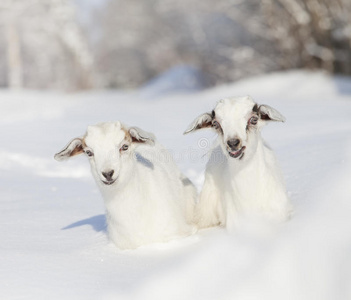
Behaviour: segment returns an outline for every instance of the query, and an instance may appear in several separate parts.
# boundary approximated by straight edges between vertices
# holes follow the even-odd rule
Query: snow
[[[145,100],[143,93],[103,91],[68,95],[55,92],[22,91],[18,92],[0,91],[0,210],[1,214],[0,251],[0,299],[183,299],[187,300],[226,299],[300,299],[351,299],[351,78],[330,77],[322,73],[293,71],[262,76],[209,90],[180,95],[168,94],[158,98]],[[168,243],[147,246],[131,251],[119,251],[106,237],[103,201],[94,183],[85,156],[63,163],[55,162],[53,157],[70,139],[83,134],[88,124],[117,119],[155,133],[161,143],[172,151],[181,169],[201,188],[206,160],[214,134],[205,130],[182,137],[183,130],[199,114],[211,109],[220,97],[249,94],[258,102],[273,106],[285,115],[287,122],[283,124],[271,124],[264,129],[263,136],[274,150],[281,164],[295,211],[293,218],[289,222],[274,228],[267,224],[257,224],[251,220],[231,235],[219,228],[204,230],[193,236]]]

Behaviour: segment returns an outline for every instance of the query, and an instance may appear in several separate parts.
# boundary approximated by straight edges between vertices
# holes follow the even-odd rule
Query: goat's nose
[[[112,179],[113,173],[114,175],[114,170],[109,170],[111,171],[103,172],[102,171],[102,175],[107,179],[105,180],[111,181]]]
[[[240,139],[232,139],[227,141],[228,146],[232,149],[237,149],[241,142]]]

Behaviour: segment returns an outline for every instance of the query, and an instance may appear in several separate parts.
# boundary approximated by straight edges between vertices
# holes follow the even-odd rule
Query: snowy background
[[[0,211],[1,215],[0,248],[0,299],[183,299],[188,300],[245,299],[351,299],[351,79],[331,76],[318,72],[294,71],[257,77],[207,90],[189,93],[170,93],[157,97],[157,85],[153,85],[153,97],[148,97],[152,89],[129,92],[101,91],[71,94],[28,91],[23,92],[0,91]],[[226,95],[252,95],[257,102],[272,105],[287,117],[287,123],[267,125],[262,135],[274,150],[281,164],[295,211],[293,219],[275,229],[244,227],[231,236],[219,228],[202,231],[191,237],[164,244],[150,246],[131,251],[119,251],[108,239],[106,234],[103,202],[93,180],[85,157],[78,157],[64,163],[55,162],[52,156],[72,138],[84,133],[86,126],[104,120],[121,120],[154,132],[161,143],[171,150],[182,170],[201,188],[207,152],[215,134],[205,131],[186,136],[181,134],[195,116],[212,108],[217,100]]]
[[[115,300],[163,299],[190,300],[338,300],[351,299],[351,2],[347,0],[244,0],[0,0],[0,300],[30,299]],[[206,130],[185,136],[181,134],[196,116],[211,109],[221,97],[251,95],[258,103],[271,105],[287,118],[287,123],[269,124],[263,131],[263,137],[274,150],[281,165],[295,213],[290,221],[277,227],[247,223],[230,235],[220,228],[204,230],[191,237],[129,251],[120,251],[109,241],[106,233],[103,201],[91,175],[86,157],[77,157],[65,163],[57,163],[52,157],[73,138],[82,135],[90,123],[119,120],[155,133],[159,141],[170,150],[182,171],[201,189],[207,156],[216,135]]]

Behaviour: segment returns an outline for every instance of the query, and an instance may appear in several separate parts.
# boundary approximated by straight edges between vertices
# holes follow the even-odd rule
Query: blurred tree
[[[282,69],[301,68],[320,68],[336,73],[350,74],[351,62],[350,39],[351,1],[344,0],[215,0],[109,0],[105,9],[100,11],[101,34],[94,47],[98,64],[98,72],[103,76],[103,86],[120,87],[131,87],[139,85],[176,64],[191,64],[210,75],[213,83],[220,83],[233,81],[243,77]]]
[[[180,62],[177,50],[177,42],[176,33],[170,30],[165,14],[158,13],[157,8],[158,3],[154,0],[116,0],[108,2],[105,9],[98,12],[96,19],[101,27],[101,35],[97,38],[93,44],[94,51],[96,55],[97,67],[101,80],[101,85],[109,87],[134,87],[140,85],[160,72]]]
[[[271,41],[278,55],[278,66],[284,69],[297,68],[321,68],[332,72],[344,74],[351,74],[351,1],[347,0],[263,0],[261,6],[261,10],[264,17],[267,28],[267,39]]]
[[[2,85],[12,88],[44,88],[67,89],[87,88],[92,85],[92,75],[93,59],[75,19],[75,8],[69,0],[2,0],[0,4],[0,33],[1,47],[6,48],[6,64],[1,64],[4,73]]]
[[[233,81],[243,77],[263,73],[277,68],[273,54],[261,50],[269,44],[266,39],[258,34],[263,23],[262,19],[254,13],[260,11],[260,2],[235,0],[236,1],[218,0],[215,3],[211,0],[142,0],[109,0],[104,10],[99,10],[95,17],[101,27],[101,33],[98,39],[93,43],[93,47],[97,62],[97,69],[102,86],[113,87],[134,87],[144,83],[158,74],[177,64],[189,64],[203,71],[208,77],[208,81],[214,84]]]
[[[39,88],[77,89],[92,87],[130,88],[139,86],[175,65],[190,65],[204,72],[212,84],[231,82],[244,77],[278,70],[296,68],[320,68],[336,73],[351,74],[351,0],[182,0],[94,0],[94,13],[79,25],[76,19],[76,8],[73,0],[0,0],[0,86]],[[79,3],[78,11],[82,16],[89,0],[74,0]]]

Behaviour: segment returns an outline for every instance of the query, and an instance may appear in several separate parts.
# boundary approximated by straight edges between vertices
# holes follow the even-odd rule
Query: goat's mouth
[[[235,158],[242,159],[245,153],[244,152],[246,148],[246,146],[243,146],[242,148],[236,151],[228,151],[228,153],[231,157]]]
[[[111,185],[116,182],[117,178],[115,179],[110,181],[106,181],[100,180],[106,185]]]

